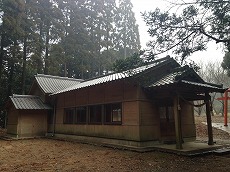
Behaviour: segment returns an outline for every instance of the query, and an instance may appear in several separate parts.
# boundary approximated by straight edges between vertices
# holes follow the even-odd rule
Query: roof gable
[[[77,79],[65,77],[54,76],[41,74],[37,74],[36,76],[35,74],[35,79],[32,86],[30,92],[29,91],[30,95],[33,89],[36,89],[36,85],[41,89],[43,93],[47,94],[51,94],[67,88],[75,85],[78,84],[84,80],[80,79]]]
[[[205,83],[203,79],[191,68],[187,67],[189,66],[185,66],[183,67],[179,67],[175,68],[168,73],[168,74],[163,76],[153,83],[152,83],[147,87],[151,87],[162,86],[172,84],[176,82],[178,82],[182,80],[190,81],[192,82]]]

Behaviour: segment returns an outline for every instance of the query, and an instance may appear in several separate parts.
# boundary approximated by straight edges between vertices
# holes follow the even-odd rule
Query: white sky
[[[162,0],[131,0],[131,1],[133,5],[133,10],[135,13],[137,22],[139,26],[140,39],[142,48],[146,48],[146,44],[150,39],[150,38],[147,32],[148,29],[143,20],[141,14],[141,12],[155,10],[157,7],[163,10],[166,9],[169,5],[166,1]],[[197,52],[193,54],[190,58],[192,60],[196,62],[203,61],[201,62],[214,61],[222,61],[224,54],[221,47],[213,42],[214,43],[209,43],[207,51]]]

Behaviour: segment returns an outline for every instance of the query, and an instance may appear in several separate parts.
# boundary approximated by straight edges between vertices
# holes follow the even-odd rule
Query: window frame
[[[122,109],[122,103],[120,102],[116,103],[112,103],[106,104],[104,106],[104,124],[109,125],[121,125],[122,123],[122,114],[123,116]],[[120,117],[117,117],[121,119],[119,121],[115,121],[113,120],[114,116],[113,115],[113,111],[117,109],[119,109]],[[109,120],[108,122],[107,117],[107,116],[111,116],[108,118]],[[117,105],[120,108],[116,108]],[[108,109],[109,107],[109,111]]]
[[[86,106],[80,106],[75,108],[75,113],[74,124],[87,124],[88,119],[87,121],[88,117],[88,107]],[[80,108],[85,108],[85,121],[82,121],[84,122],[77,120],[79,119],[78,116],[78,114],[79,116],[78,111]]]
[[[68,108],[64,108],[63,123],[64,124],[74,124],[75,119],[73,118],[75,118],[75,114],[76,112],[75,107],[70,107]],[[71,114],[72,116],[72,122],[71,119],[67,119],[67,117],[66,119],[67,115],[71,115],[66,113],[70,111],[71,110],[73,110],[73,114]]]
[[[97,105],[92,105],[88,106],[88,124],[93,124],[102,125],[103,123],[103,105],[101,104]],[[90,114],[94,112],[91,111],[95,109],[91,109],[96,107],[100,107],[100,112],[101,110],[99,117],[100,115],[100,121],[91,121],[92,117],[90,116],[93,115],[93,114]],[[97,119],[97,116],[98,115],[94,114],[94,117],[96,116]]]

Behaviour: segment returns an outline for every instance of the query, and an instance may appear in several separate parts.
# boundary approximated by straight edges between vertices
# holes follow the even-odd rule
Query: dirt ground
[[[67,172],[76,171],[82,172],[83,171],[104,171],[112,172],[121,171],[127,172],[131,171],[136,172],[161,172],[168,171],[166,172],[195,171],[211,172],[222,171],[229,171],[230,167],[230,155],[224,155],[220,156],[214,155],[208,155],[196,157],[188,157],[154,151],[152,152],[141,153],[125,150],[116,149],[93,145],[76,143],[64,141],[60,141],[49,139],[30,139],[26,140],[22,140],[8,141],[0,140],[0,171],[6,172],[19,171],[24,171],[28,172],[35,171],[69,171]],[[197,133],[198,138],[202,140],[207,140],[207,127],[200,122],[205,121],[205,117],[196,117]],[[229,134],[220,130],[214,129],[214,139],[219,141],[226,140],[230,142],[230,138]],[[223,122],[223,118],[220,116],[218,117],[213,117],[213,122]]]

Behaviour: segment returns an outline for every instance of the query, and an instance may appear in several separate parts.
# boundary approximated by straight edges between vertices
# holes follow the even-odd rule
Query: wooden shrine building
[[[208,131],[208,144],[213,145],[213,140],[210,110],[210,98],[209,93],[214,92],[225,92],[222,86],[205,82],[193,69],[187,66],[181,67],[174,59],[167,57],[152,62],[146,65],[128,71],[117,73],[113,73],[95,78],[86,81],[74,79],[44,75],[37,75],[30,91],[31,96],[13,95],[7,104],[8,114],[8,125],[7,132],[18,137],[33,136],[37,134],[50,135],[62,138],[70,138],[84,141],[123,146],[144,148],[145,147],[150,147],[157,143],[175,142],[178,149],[182,149],[182,143],[188,141],[195,140],[196,136],[196,129],[194,119],[194,112],[193,101],[198,100],[204,100],[206,104]],[[44,118],[38,127],[42,130],[38,132],[33,132],[33,127],[37,122],[39,117]],[[41,103],[36,103],[35,100],[28,100],[29,97],[35,97]],[[22,99],[17,100],[18,96]]]

